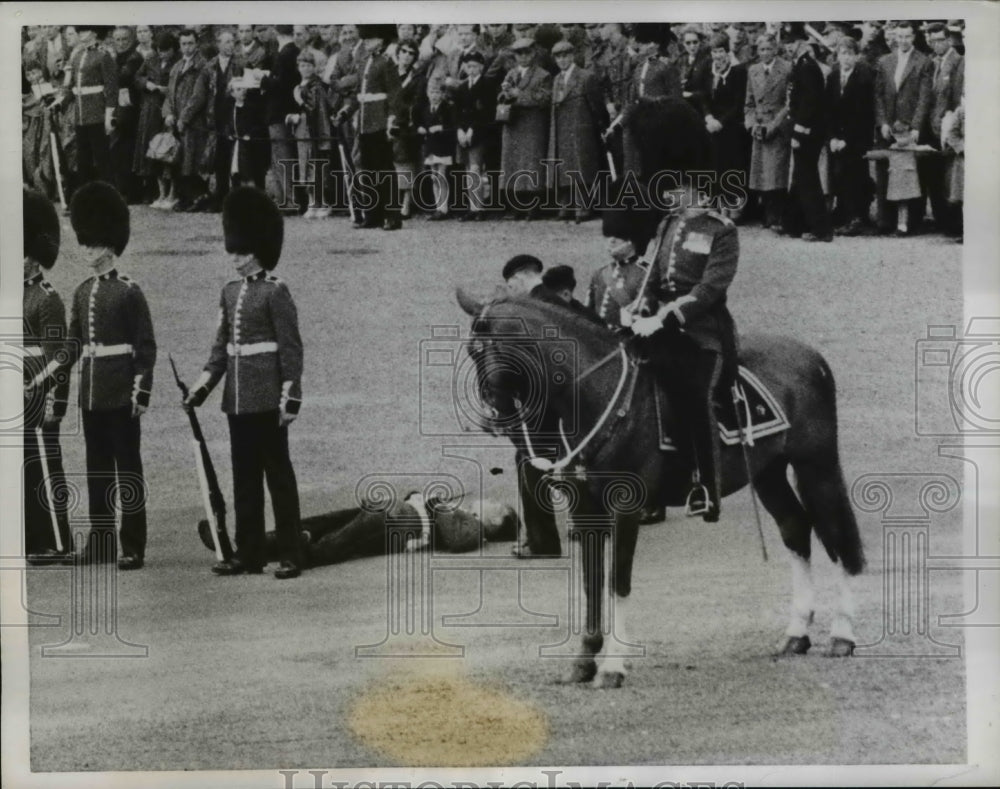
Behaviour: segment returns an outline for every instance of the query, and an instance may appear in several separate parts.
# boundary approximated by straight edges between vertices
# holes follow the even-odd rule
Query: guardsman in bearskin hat
[[[66,330],[65,307],[60,297],[41,271],[52,268],[58,256],[60,244],[60,223],[55,207],[42,193],[25,189],[23,193],[24,265],[24,288],[23,303],[24,337],[24,476],[25,549],[28,562],[32,564],[64,560],[73,553],[64,497],[52,494],[63,487],[63,469],[60,442],[60,422],[66,412],[69,383],[68,369],[64,368],[66,357]]]
[[[218,332],[208,361],[200,378],[192,386],[184,407],[198,407],[225,375],[222,410],[227,414],[231,439],[236,529],[236,556],[213,566],[213,572],[220,575],[259,574],[266,563],[263,483],[265,475],[273,504],[281,563],[274,576],[280,579],[293,578],[301,574],[300,511],[297,484],[288,448],[288,425],[299,415],[303,354],[296,308],[286,283],[271,273],[279,261],[284,237],[281,213],[263,191],[243,185],[230,192],[223,204],[223,225],[226,251],[231,254],[239,278],[227,283],[222,290]]]
[[[654,302],[647,317],[635,311],[631,327],[635,335],[652,338],[652,348],[662,350],[671,370],[682,372],[664,375],[664,383],[681,415],[676,424],[691,431],[683,445],[693,446],[698,475],[695,491],[689,501],[689,513],[701,513],[706,521],[718,521],[720,497],[718,428],[712,403],[713,393],[723,372],[723,356],[730,363],[735,360],[734,330],[726,304],[726,293],[736,273],[739,253],[738,232],[733,222],[711,208],[711,199],[697,193],[695,173],[712,172],[711,144],[701,116],[683,98],[641,102],[624,122],[638,144],[643,171],[650,180],[650,198],[662,198],[667,181],[656,182],[655,172],[680,171],[680,178],[669,187],[678,208],[660,223],[652,239],[650,278],[644,295]]]
[[[73,52],[67,65],[63,92],[57,102],[68,108],[76,130],[77,157],[79,182],[83,183],[98,178],[108,181],[112,180],[109,140],[114,127],[114,115],[119,103],[119,72],[114,58],[98,45],[98,39],[107,29],[94,25],[77,25],[76,29],[80,39],[80,46]]]
[[[394,230],[401,228],[400,210],[393,188],[395,181],[391,139],[397,131],[396,118],[401,114],[400,103],[401,85],[396,66],[383,53],[387,43],[395,38],[396,32],[393,25],[359,25],[359,35],[365,45],[367,55],[357,63],[358,92],[347,98],[335,121],[340,124],[356,111],[358,142],[362,171],[358,175],[361,182],[368,181],[366,202],[371,203],[371,196],[375,197],[374,204],[363,208],[365,220],[356,223],[355,227]]]
[[[74,195],[70,207],[71,223],[93,274],[76,288],[73,299],[69,335],[72,352],[80,357],[79,394],[86,448],[91,534],[85,556],[89,562],[113,561],[115,554],[115,515],[113,506],[116,496],[121,510],[120,538],[122,555],[117,564],[120,570],[134,570],[143,567],[147,530],[145,506],[146,489],[140,452],[140,418],[149,406],[156,353],[156,344],[148,304],[139,286],[115,267],[130,238],[129,210],[122,196],[108,183],[97,181],[83,185]]]
[[[613,260],[595,272],[591,278],[585,302],[610,329],[617,330],[623,328],[622,310],[630,310],[638,298],[648,269],[648,263],[640,256],[645,255],[652,232],[644,229],[630,210],[608,210],[602,215],[602,233],[608,240],[608,252]]]

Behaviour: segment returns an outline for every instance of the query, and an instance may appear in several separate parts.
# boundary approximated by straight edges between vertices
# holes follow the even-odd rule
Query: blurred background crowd
[[[747,199],[718,208],[736,223],[759,223],[781,234],[826,241],[838,234],[938,232],[961,238],[964,161],[964,24],[959,20],[798,23],[341,25],[39,26],[22,29],[23,181],[64,203],[78,186],[96,178],[113,183],[129,202],[177,212],[216,211],[233,184],[252,183],[266,189],[284,211],[313,219],[350,215],[357,227],[396,229],[407,219],[478,221],[495,218],[588,221],[593,212],[584,188],[606,173],[620,177],[631,169],[630,142],[620,119],[640,98],[683,97],[701,114],[712,137],[717,173],[737,173]],[[358,209],[356,174],[368,170],[394,174],[394,190],[376,191],[374,208]],[[556,158],[564,163],[562,171],[543,164]]]

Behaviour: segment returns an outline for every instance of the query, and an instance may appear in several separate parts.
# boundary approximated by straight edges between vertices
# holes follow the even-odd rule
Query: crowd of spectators
[[[910,234],[928,228],[960,238],[964,144],[964,48],[961,21],[812,23],[395,25],[277,25],[137,27],[49,26],[24,28],[23,55],[24,182],[65,202],[77,186],[97,178],[113,183],[128,201],[175,211],[218,211],[229,188],[243,182],[265,188],[283,210],[314,219],[351,214],[357,226],[393,229],[420,213],[432,220],[480,221],[495,216],[528,220],[548,217],[585,222],[594,213],[587,189],[608,173],[620,177],[631,169],[635,149],[620,119],[639,98],[685,98],[702,114],[713,141],[717,174],[735,173],[746,198],[718,208],[737,223],[759,222],[776,232],[816,240],[866,233]],[[367,170],[393,173],[390,190],[377,188],[374,222],[356,178]]]

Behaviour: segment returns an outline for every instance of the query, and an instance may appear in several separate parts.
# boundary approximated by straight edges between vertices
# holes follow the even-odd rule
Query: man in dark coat
[[[42,270],[51,269],[58,256],[60,241],[60,220],[52,203],[41,193],[24,189],[23,196],[24,294],[23,299],[24,335],[22,345],[24,356],[23,492],[26,558],[30,564],[64,561],[72,555],[72,539],[68,522],[66,497],[53,495],[55,491],[66,492],[60,441],[60,422],[66,413],[69,384],[69,371],[61,369],[60,358],[66,338],[65,308],[57,292],[45,278]]]
[[[77,180],[81,184],[96,178],[111,182],[113,177],[108,139],[113,130],[114,112],[118,105],[118,69],[113,58],[102,48],[98,46],[98,35],[104,29],[94,25],[77,25],[77,31],[80,37],[80,46],[71,54],[66,70],[64,90],[57,103],[68,106],[74,124],[77,153]]]
[[[941,129],[944,114],[957,108],[964,91],[964,59],[955,49],[944,25],[935,23],[927,29],[927,39],[934,52],[932,57],[933,67],[931,83],[931,105],[928,117],[927,142],[937,148],[942,150]],[[917,164],[923,187],[929,197],[937,228],[951,234],[959,234],[962,225],[960,206],[948,202],[945,175],[948,160],[946,156],[932,156],[919,157]]]
[[[792,128],[792,147],[793,173],[781,231],[788,235],[810,241],[832,241],[832,229],[819,176],[818,162],[821,149],[826,139],[825,83],[822,71],[814,58],[811,44],[804,37],[798,39],[792,49],[794,56],[789,81],[788,115]]]
[[[232,255],[239,278],[224,285],[220,301],[220,319],[215,341],[202,375],[190,388],[185,408],[199,407],[222,378],[226,377],[222,406],[228,417],[232,451],[236,545],[236,556],[215,565],[212,572],[226,576],[261,573],[266,562],[263,482],[266,478],[273,505],[281,563],[274,576],[280,579],[296,578],[301,573],[300,514],[297,484],[289,453],[288,428],[300,412],[303,355],[296,308],[286,283],[270,273],[279,261],[283,238],[283,222],[280,212],[266,194],[254,188],[238,186],[229,193],[222,208],[226,251]]]
[[[293,25],[277,25],[276,29],[278,37],[278,51],[267,60],[268,75],[261,80],[261,87],[265,102],[265,112],[271,144],[271,169],[281,191],[276,199],[279,209],[286,213],[297,214],[293,191],[293,167],[297,160],[297,150],[293,134],[285,120],[289,114],[294,114],[297,108],[293,96],[294,87],[301,81],[297,66],[297,60],[300,49],[292,39]]]
[[[118,562],[119,570],[137,570],[144,566],[146,539],[146,491],[140,448],[140,418],[149,406],[157,350],[148,304],[138,284],[117,270],[116,261],[126,247],[130,236],[129,208],[112,185],[98,181],[83,185],[74,195],[70,205],[71,224],[94,274],[76,288],[72,302],[66,370],[80,358],[79,396],[86,450],[91,531],[84,559],[93,562],[114,561],[116,536],[114,502],[120,502],[120,539],[122,555]]]
[[[868,163],[863,155],[872,148],[874,127],[874,79],[871,69],[860,57],[860,47],[853,38],[845,36],[837,44],[838,63],[827,78],[827,104],[830,123],[829,130],[833,191],[837,198],[837,208],[841,222],[835,233],[852,236],[859,234],[867,221],[872,192]]]
[[[182,143],[182,157],[177,169],[180,201],[174,210],[180,211],[200,211],[207,205],[206,183],[203,173],[209,169],[204,161],[208,141],[207,108],[208,104],[206,62],[198,48],[196,34],[191,30],[183,30],[178,37],[182,57],[172,66],[163,110],[166,127],[175,130]]]
[[[675,65],[664,63],[660,58],[660,50],[664,34],[662,25],[650,23],[640,23],[633,27],[633,42],[638,53],[632,73],[628,94],[627,107],[633,107],[642,99],[665,98],[680,98],[682,94],[680,74]],[[641,172],[638,160],[638,142],[633,139],[627,128],[623,134],[624,166],[625,171],[635,173],[641,178],[647,178],[650,174]]]
[[[578,66],[574,61],[575,50],[570,42],[563,40],[554,45],[552,52],[561,70],[552,80],[552,123],[549,136],[549,160],[558,162],[549,173],[550,179],[549,188],[555,192],[561,206],[560,218],[569,218],[571,209],[577,223],[589,218],[593,207],[587,204],[585,194],[592,191],[599,171],[606,167],[601,145],[600,133],[607,127],[609,121],[599,79],[594,73]]]
[[[222,202],[229,190],[233,151],[233,143],[225,134],[225,129],[230,120],[233,100],[230,91],[231,80],[242,76],[245,68],[243,57],[235,52],[235,39],[232,31],[223,29],[216,36],[218,54],[206,63],[207,89],[207,126],[215,138],[215,149],[213,165],[215,178],[215,190],[208,208],[213,212],[220,212]]]
[[[897,24],[895,35],[898,45],[897,50],[880,58],[876,71],[875,94],[875,120],[877,125],[879,142],[884,146],[890,146],[896,139],[895,129],[905,128],[912,143],[921,142],[926,136],[926,126],[932,102],[932,81],[934,65],[928,57],[914,48],[915,33],[913,23],[905,20]],[[888,163],[880,160],[877,167],[877,194],[879,198],[879,227],[886,231],[894,225],[889,214],[892,204],[885,200],[888,178]],[[911,201],[908,213],[911,219],[922,216],[923,199]]]
[[[113,40],[116,51],[115,59],[118,70],[118,86],[117,107],[114,114],[114,126],[109,141],[109,146],[115,185],[128,203],[139,202],[139,196],[133,171],[134,150],[137,136],[139,106],[141,99],[135,77],[143,64],[143,56],[138,52],[132,31],[125,27],[116,27],[113,33]]]

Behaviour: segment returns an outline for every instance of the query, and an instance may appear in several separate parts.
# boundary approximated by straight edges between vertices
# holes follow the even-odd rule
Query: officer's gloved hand
[[[279,410],[279,426],[284,427],[290,424],[297,418],[297,414],[289,413],[282,409],[283,410]]]
[[[184,399],[182,405],[185,410],[190,410],[203,404],[205,400],[210,392],[208,385],[208,377],[207,373],[203,373],[188,389],[188,394]]]
[[[658,316],[653,316],[635,318],[631,327],[634,334],[641,337],[649,337],[664,326]]]

